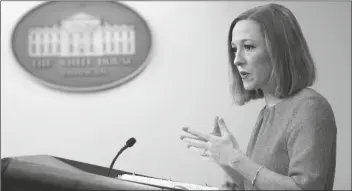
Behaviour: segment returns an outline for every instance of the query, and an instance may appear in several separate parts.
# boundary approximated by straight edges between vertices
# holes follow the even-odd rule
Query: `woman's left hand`
[[[221,165],[228,165],[232,161],[237,160],[238,156],[244,154],[240,150],[236,140],[227,128],[223,119],[219,119],[216,124],[220,131],[219,136],[213,134],[209,134],[203,133],[191,128],[186,127],[182,130],[196,137],[182,135],[180,139],[188,144],[188,148],[195,150],[202,153],[202,157],[203,156],[209,157],[214,160]]]

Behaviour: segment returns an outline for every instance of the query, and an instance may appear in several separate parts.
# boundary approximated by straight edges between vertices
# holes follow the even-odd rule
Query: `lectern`
[[[123,171],[112,170],[111,177],[107,177],[108,168],[67,159],[46,155],[36,155],[32,156],[10,157],[1,159],[1,191],[17,191],[40,190],[46,190],[50,191],[57,190],[172,190],[170,189],[177,190],[178,189],[160,186],[138,183],[112,178],[122,174],[131,174],[131,173]]]

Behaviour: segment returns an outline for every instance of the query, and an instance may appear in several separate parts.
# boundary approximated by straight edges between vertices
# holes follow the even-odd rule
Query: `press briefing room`
[[[351,2],[346,1],[13,1],[1,1],[1,191],[48,190],[275,190],[351,190]]]

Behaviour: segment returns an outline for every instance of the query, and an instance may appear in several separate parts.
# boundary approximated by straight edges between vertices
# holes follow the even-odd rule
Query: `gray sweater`
[[[282,175],[291,177],[300,188],[304,190],[332,190],[334,181],[336,158],[336,138],[337,132],[334,114],[330,105],[324,97],[312,89],[306,88],[295,95],[288,98],[272,107],[268,108],[264,107],[260,112],[253,132],[248,145],[246,155],[253,161],[261,165],[265,165],[266,168]],[[244,180],[244,190],[250,190],[259,189],[252,187],[250,180]]]

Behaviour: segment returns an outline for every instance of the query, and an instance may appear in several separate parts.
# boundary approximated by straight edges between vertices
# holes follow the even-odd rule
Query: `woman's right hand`
[[[229,166],[225,165],[220,165],[221,169],[222,168],[226,175],[225,176],[225,183],[221,186],[221,190],[241,190],[243,187],[243,176],[239,174],[239,173]],[[218,124],[219,117],[217,116],[216,115],[214,122],[214,128],[212,133],[211,134],[215,136],[221,136],[221,133],[220,128]],[[238,147],[238,144],[235,138],[231,135],[231,141],[234,147]]]
[[[212,133],[211,134],[215,136],[220,136],[218,137],[222,136],[221,133],[220,128],[218,124],[219,117],[217,116],[216,115],[214,122],[214,128]],[[233,147],[237,149],[239,148],[239,145],[237,141],[231,133],[230,136],[230,137]]]

